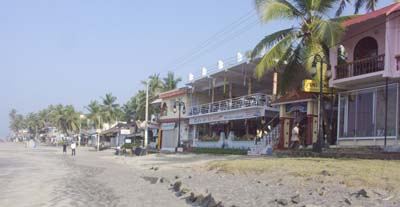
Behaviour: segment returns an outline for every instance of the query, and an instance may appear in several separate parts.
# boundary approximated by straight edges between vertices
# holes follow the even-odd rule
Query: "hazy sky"
[[[255,13],[253,0],[210,0],[194,1],[172,0],[165,1],[159,0],[84,0],[1,0],[0,11],[0,124],[0,138],[8,135],[8,113],[12,107],[24,114],[46,107],[51,104],[72,104],[81,110],[93,99],[98,99],[108,91],[117,96],[119,103],[124,103],[138,90],[144,88],[139,82],[154,73],[166,74],[168,70],[173,70],[186,81],[188,72],[199,73],[201,66],[214,66],[218,60],[235,56],[236,52],[252,49],[257,42],[266,35],[278,29],[291,26],[290,22],[274,22],[267,25],[260,24]],[[192,54],[195,49],[214,34],[242,17],[241,21],[230,27],[226,31],[215,38],[203,52],[193,57],[184,65],[174,66],[178,59]],[[392,0],[381,0],[379,6],[388,5]]]

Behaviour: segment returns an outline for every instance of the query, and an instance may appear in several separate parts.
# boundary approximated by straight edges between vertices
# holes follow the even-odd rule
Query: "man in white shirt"
[[[75,156],[76,152],[76,143],[74,142],[72,142],[71,145],[72,152],[72,156]]]
[[[293,129],[292,130],[292,134],[291,139],[292,143],[291,148],[294,149],[298,149],[299,147],[300,142],[299,133],[299,123],[297,122],[295,122],[295,125]]]

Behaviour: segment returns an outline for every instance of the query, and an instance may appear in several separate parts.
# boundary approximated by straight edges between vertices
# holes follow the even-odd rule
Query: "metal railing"
[[[381,71],[385,70],[384,69],[384,64],[385,54],[380,55],[367,58],[339,65],[336,66],[336,79],[339,79],[351,77]]]
[[[238,109],[244,108],[248,108],[258,106],[270,106],[269,100],[269,96],[264,94],[256,93],[258,94],[254,94],[225,100],[194,106],[190,107],[187,113],[188,116],[193,116],[207,114],[220,112]]]

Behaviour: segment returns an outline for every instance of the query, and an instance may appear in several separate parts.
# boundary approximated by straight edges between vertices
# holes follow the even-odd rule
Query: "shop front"
[[[285,149],[289,148],[290,142],[290,138],[292,134],[292,130],[296,122],[300,124],[300,144],[303,146],[309,146],[317,141],[318,125],[318,102],[316,93],[307,92],[299,91],[294,91],[283,96],[272,103],[273,106],[278,106],[280,111],[279,113],[280,127],[280,131],[279,142],[276,147],[280,149]]]
[[[272,120],[274,116],[278,114],[278,110],[273,108],[266,112],[265,107],[255,107],[251,108],[247,108],[231,111],[194,116],[189,118],[189,123],[192,127],[195,139],[194,147],[203,148],[231,148],[248,149],[259,144],[265,144],[265,140],[262,140],[265,134],[261,133],[266,129],[265,125],[268,121]]]

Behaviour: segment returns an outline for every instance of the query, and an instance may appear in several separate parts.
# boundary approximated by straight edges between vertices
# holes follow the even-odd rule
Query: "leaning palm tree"
[[[107,93],[102,99],[103,103],[102,108],[103,108],[104,116],[104,121],[110,124],[115,121],[117,121],[119,117],[118,116],[117,109],[119,108],[119,104],[117,104],[115,103],[117,99],[117,98],[110,93]]]
[[[178,77],[179,78],[175,78],[174,72],[168,72],[167,76],[164,78],[163,79],[162,87],[163,91],[167,91],[172,90],[177,88],[178,83],[182,81],[182,79]]]
[[[256,68],[256,77],[261,78],[269,69],[278,68],[281,70],[279,84],[280,94],[291,88],[295,87],[300,82],[296,79],[300,79],[299,74],[308,74],[306,69],[310,68],[314,56],[318,54],[322,56],[328,57],[329,47],[334,46],[339,40],[344,29],[339,21],[348,18],[329,19],[325,18],[327,13],[331,10],[337,1],[335,0],[295,0],[291,1],[285,0],[255,0],[256,4],[256,8],[260,16],[262,23],[267,23],[274,20],[292,20],[296,22],[296,26],[275,32],[267,36],[257,44],[252,53],[252,58],[256,58],[263,49],[268,49],[267,53],[261,57],[261,60]]]

